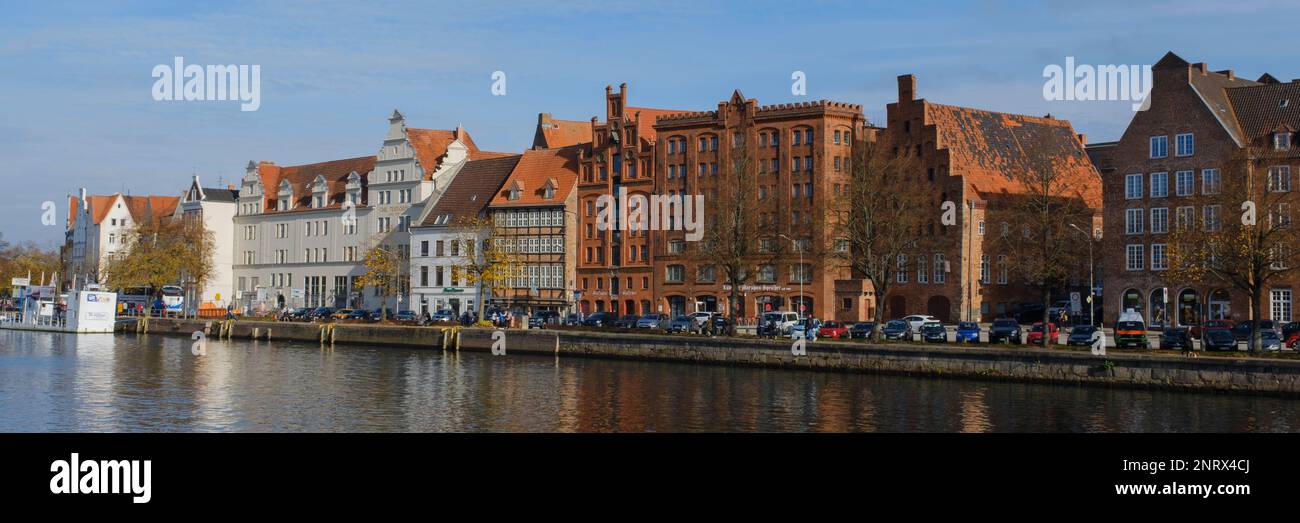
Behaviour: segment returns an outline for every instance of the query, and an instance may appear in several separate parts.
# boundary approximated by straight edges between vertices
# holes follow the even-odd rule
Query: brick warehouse
[[[1084,193],[1061,196],[1082,198],[1095,212],[1094,227],[1101,227],[1101,183],[1085,151],[1082,135],[1077,135],[1068,121],[1047,117],[1035,117],[938,104],[916,98],[916,79],[912,74],[898,77],[898,102],[887,105],[887,126],[879,135],[881,149],[896,155],[912,155],[935,196],[933,212],[938,222],[941,202],[951,201],[957,204],[959,220],[953,225],[933,227],[927,230],[952,241],[939,242],[949,247],[909,255],[908,269],[901,272],[883,303],[887,317],[896,318],[909,314],[927,313],[947,322],[962,319],[988,321],[1012,313],[1018,304],[1041,302],[1041,298],[1008,273],[1007,258],[992,247],[993,234],[1005,233],[1010,223],[985,223],[987,209],[1025,190],[1012,176],[1045,161],[1060,167],[1062,175],[1077,180]],[[1087,272],[1083,272],[1082,288],[1073,288],[1087,296]]]
[[[732,182],[718,175],[728,170],[720,165],[736,147],[747,149],[742,153],[753,160],[758,188],[757,199],[770,208],[763,227],[814,246],[832,244],[831,232],[821,226],[832,209],[834,189],[847,181],[847,167],[855,139],[866,124],[860,105],[826,101],[761,106],[737,92],[713,111],[660,116],[654,129],[660,138],[654,154],[660,167],[654,184],[659,194],[703,194],[706,203],[719,185]],[[752,318],[764,310],[796,310],[801,299],[808,315],[856,320],[865,318],[867,302],[859,285],[858,292],[847,291],[848,300],[836,300],[836,281],[850,278],[844,263],[827,254],[809,256],[800,269],[797,256],[788,249],[776,265],[764,266],[742,289],[739,317]],[[701,310],[729,311],[730,290],[718,269],[699,266],[688,253],[684,231],[664,231],[657,234],[653,249],[656,295],[662,311],[675,315]]]
[[[1232,70],[1210,71],[1206,63],[1190,63],[1170,52],[1153,66],[1149,108],[1136,113],[1119,141],[1089,145],[1089,152],[1103,176],[1105,207],[1105,317],[1112,322],[1122,310],[1133,309],[1142,313],[1153,326],[1171,325],[1190,326],[1211,319],[1244,320],[1250,316],[1247,296],[1220,283],[1208,282],[1191,284],[1169,281],[1163,273],[1167,266],[1164,238],[1177,219],[1201,220],[1213,205],[1198,205],[1197,197],[1216,193],[1233,170],[1230,164],[1248,148],[1280,150],[1289,159],[1251,167],[1280,173],[1289,191],[1292,175],[1300,169],[1295,138],[1300,126],[1300,82],[1281,83],[1266,73],[1256,81],[1237,77]],[[1294,282],[1283,282],[1264,294],[1262,308],[1265,318],[1291,322]]]

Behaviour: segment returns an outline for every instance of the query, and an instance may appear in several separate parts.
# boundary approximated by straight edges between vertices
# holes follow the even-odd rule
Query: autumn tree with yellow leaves
[[[1290,162],[1295,161],[1281,152],[1257,148],[1248,148],[1237,154],[1223,170],[1219,187],[1209,186],[1193,197],[1190,205],[1175,209],[1167,245],[1168,279],[1188,283],[1220,283],[1242,292],[1248,297],[1252,330],[1248,346],[1251,353],[1260,351],[1259,321],[1262,317],[1263,294],[1279,281],[1291,277],[1300,265],[1300,233],[1293,224],[1293,214],[1300,202],[1300,196],[1292,186]]]
[[[483,318],[486,296],[499,291],[503,292],[511,289],[510,280],[512,276],[517,276],[522,268],[519,258],[509,244],[503,231],[493,219],[483,217],[459,219],[453,226],[456,236],[454,240],[453,254],[456,265],[465,275],[468,284],[476,287],[476,296],[477,318]]]
[[[123,237],[124,248],[106,259],[103,270],[106,285],[118,289],[147,287],[156,291],[166,285],[179,285],[191,288],[203,288],[213,275],[215,267],[214,255],[216,247],[213,233],[205,228],[199,219],[175,219],[149,220],[136,223]]]

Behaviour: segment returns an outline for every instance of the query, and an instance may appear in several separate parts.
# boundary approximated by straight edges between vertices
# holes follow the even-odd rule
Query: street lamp
[[[805,302],[803,284],[805,277],[804,273],[803,252],[802,246],[795,240],[783,234],[778,234],[779,237],[790,240],[800,255],[799,274],[799,293],[800,307],[798,313],[800,318],[804,317],[803,310],[805,307]]]
[[[1095,269],[1093,263],[1093,248],[1094,236],[1072,223],[1067,224],[1076,231],[1084,235],[1088,238],[1090,275],[1089,282],[1089,299],[1088,301],[1090,325],[1096,325],[1094,320],[1095,300],[1095,281],[1094,283]]]

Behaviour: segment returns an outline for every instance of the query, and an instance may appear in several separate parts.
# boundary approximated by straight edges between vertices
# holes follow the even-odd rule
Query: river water
[[[470,353],[341,345],[331,349],[307,343],[209,340],[205,355],[194,356],[190,339],[158,336],[70,335],[0,330],[0,431],[164,432],[175,431],[335,431],[676,432],[693,431],[828,432],[859,431],[918,432],[1050,432],[1073,431],[1179,432],[1300,431],[1300,401],[1275,398],[802,371],[647,362]]]

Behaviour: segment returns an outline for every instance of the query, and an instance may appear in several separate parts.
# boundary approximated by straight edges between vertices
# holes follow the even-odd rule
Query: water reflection
[[[210,340],[206,356],[192,356],[189,339],[152,336],[86,336],[0,331],[0,431],[381,431],[642,432],[713,431],[895,431],[983,432],[996,431],[1293,431],[1300,420],[1295,401],[1284,399],[954,380],[513,355],[499,358],[484,354],[341,346],[331,349],[303,343]]]

